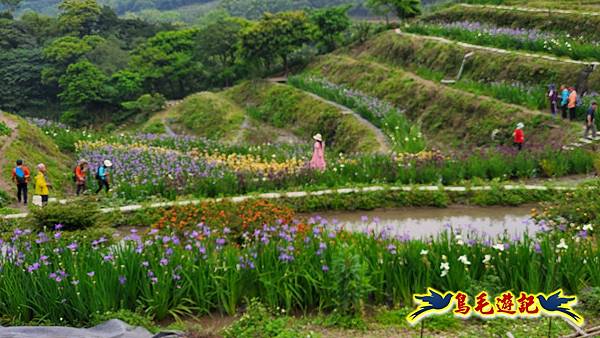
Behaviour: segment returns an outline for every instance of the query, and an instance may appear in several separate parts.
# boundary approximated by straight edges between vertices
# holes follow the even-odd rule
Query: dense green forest
[[[29,12],[16,19],[6,12],[0,20],[0,109],[22,114],[58,118],[72,124],[118,123],[134,116],[148,114],[166,99],[178,99],[194,92],[228,86],[242,79],[264,76],[306,63],[316,54],[331,51],[339,45],[362,39],[373,32],[373,26],[365,23],[352,23],[347,14],[349,6],[306,11],[288,11],[275,14],[265,14],[255,21],[232,16],[222,11],[214,12],[196,25],[180,27],[169,24],[155,24],[136,19],[119,18],[114,10],[107,6],[101,6],[94,0],[64,0],[59,6],[60,13],[54,18]]]
[[[353,7],[351,13],[360,14],[366,14],[366,10],[361,5],[364,0],[100,0],[99,4],[111,7],[119,15],[131,15],[144,18],[191,22],[196,17],[216,8],[227,10],[231,15],[254,19],[261,17],[264,12],[274,13],[284,11],[320,8],[342,5],[349,5]],[[18,7],[18,13],[23,13],[27,11],[34,11],[41,14],[54,15],[58,14],[60,0],[24,0]],[[11,6],[10,3],[19,0],[4,0],[9,4],[4,6],[5,9]],[[188,15],[191,10],[193,16]]]

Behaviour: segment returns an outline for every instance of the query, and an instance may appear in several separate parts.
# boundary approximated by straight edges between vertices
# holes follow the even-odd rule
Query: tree
[[[325,51],[330,51],[336,49],[336,41],[339,37],[341,33],[345,31],[350,27],[351,23],[350,19],[347,14],[347,13],[351,6],[342,6],[338,7],[334,7],[315,10],[310,13],[310,19],[318,28],[317,35],[325,46]]]
[[[7,9],[8,12],[12,14],[17,10],[20,5],[22,1],[23,0],[0,0],[0,5]]]
[[[140,74],[144,80],[146,87],[146,92],[159,92],[168,97],[176,98],[181,97],[201,87],[204,70],[202,64],[195,58],[196,42],[198,31],[194,29],[184,29],[184,30],[161,32],[150,39],[136,50],[130,61],[130,69]]]
[[[208,77],[212,85],[219,86],[227,86],[231,84],[246,67],[240,64],[237,51],[240,40],[240,35],[243,30],[251,24],[243,18],[234,18],[227,16],[219,18],[214,21],[208,23],[199,30],[197,41],[197,53],[201,61],[211,73]]]
[[[58,18],[60,26],[62,27],[65,32],[79,35],[81,37],[88,35],[93,34],[97,31],[102,9],[95,0],[64,0],[59,6],[61,12]]]
[[[288,68],[289,55],[300,48],[306,43],[311,41],[315,28],[309,21],[307,16],[304,12],[298,11],[293,12],[284,12],[276,14],[267,13],[260,21],[244,30],[241,36],[241,51],[249,60],[262,60],[266,65],[269,70],[273,56],[277,56],[281,58],[283,62],[284,68],[287,74]]]
[[[368,0],[367,6],[372,9],[379,13],[386,13],[386,11],[393,10],[398,18],[402,20],[403,19],[411,18],[421,14],[420,4],[421,4],[420,0]]]
[[[0,53],[0,90],[0,108],[9,111],[36,110],[47,109],[53,98],[52,93],[42,84],[40,76],[41,70],[45,63],[40,49],[35,48],[33,49],[14,49]]]
[[[59,80],[59,84],[61,91],[58,96],[63,104],[68,107],[77,111],[78,122],[82,122],[82,120],[91,120],[94,116],[93,114],[101,110],[108,101],[107,76],[93,64],[86,60],[83,60],[69,65],[65,74]],[[90,115],[84,116],[85,112]]]

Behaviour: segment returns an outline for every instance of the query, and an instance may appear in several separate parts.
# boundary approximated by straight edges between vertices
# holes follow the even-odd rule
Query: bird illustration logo
[[[583,317],[575,312],[572,307],[577,303],[577,296],[564,296],[562,288],[547,296],[543,294],[538,294],[537,297],[540,305],[547,314],[553,316],[559,316],[571,321],[580,326],[582,326],[584,322]]]
[[[417,309],[409,314],[406,319],[409,323],[413,325],[417,323],[422,319],[434,314],[442,314],[448,312],[452,306],[453,293],[449,292],[443,293],[432,288],[428,288],[428,293],[424,294],[414,294],[414,300],[418,305]]]

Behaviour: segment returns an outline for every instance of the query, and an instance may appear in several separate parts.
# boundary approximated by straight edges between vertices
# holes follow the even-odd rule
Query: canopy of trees
[[[60,13],[54,18],[31,13],[14,20],[11,15],[0,18],[0,79],[0,109],[31,115],[54,116],[61,115],[64,121],[75,124],[86,124],[100,122],[118,122],[144,110],[134,103],[143,97],[178,99],[198,91],[220,88],[234,84],[238,80],[287,70],[291,64],[304,60],[317,53],[330,51],[342,43],[348,43],[353,35],[348,33],[351,23],[347,14],[350,6],[329,8],[311,11],[290,11],[263,15],[255,21],[230,16],[222,11],[206,18],[198,26],[182,28],[166,24],[152,24],[138,20],[119,18],[111,8],[99,5],[93,0],[65,0],[59,5]]]

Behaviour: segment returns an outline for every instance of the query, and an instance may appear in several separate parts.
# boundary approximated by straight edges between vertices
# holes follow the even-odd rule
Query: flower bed
[[[15,229],[5,244],[6,252],[0,259],[2,267],[0,282],[0,313],[12,323],[24,323],[42,319],[47,323],[81,325],[88,323],[93,314],[140,309],[156,320],[182,314],[203,314],[218,311],[234,314],[246,299],[256,297],[270,307],[278,306],[288,310],[336,310],[343,313],[360,312],[365,304],[412,304],[412,293],[424,291],[428,285],[442,290],[495,291],[510,289],[531,292],[552,291],[560,287],[573,294],[590,285],[598,285],[600,278],[596,266],[600,260],[600,252],[593,237],[575,239],[545,232],[538,238],[484,238],[472,232],[453,229],[450,236],[443,234],[427,242],[390,237],[375,221],[369,233],[350,233],[343,230],[343,225],[315,217],[304,227],[284,223],[265,225],[248,234],[242,244],[233,239],[227,229],[202,223],[179,234],[153,230],[144,235],[134,231],[120,244],[111,244],[104,238],[63,239],[60,229],[34,234],[27,230]]]
[[[405,31],[412,33],[427,35],[441,36],[468,43],[505,49],[522,50],[548,53],[560,56],[565,56],[577,60],[590,60],[594,61],[600,59],[600,46],[598,42],[588,43],[573,39],[569,35],[559,36],[532,29],[508,28],[482,24],[478,22],[462,21],[458,22],[431,24],[418,24],[405,27]]]

